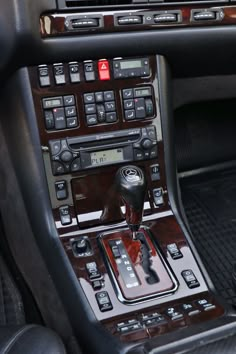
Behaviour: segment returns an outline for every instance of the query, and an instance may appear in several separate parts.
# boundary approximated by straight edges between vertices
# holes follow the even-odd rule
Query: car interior
[[[0,288],[0,352],[11,354],[178,354],[236,354],[236,60],[236,3],[230,0],[9,0],[0,2]]]

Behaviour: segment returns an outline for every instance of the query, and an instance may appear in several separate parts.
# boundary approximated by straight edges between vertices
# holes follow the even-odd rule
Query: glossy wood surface
[[[143,227],[139,230],[144,236],[150,248],[150,255],[151,253],[150,261],[152,269],[155,270],[156,274],[159,279],[157,283],[150,284],[146,281],[147,275],[144,270],[142,264],[142,257],[141,244],[139,240],[132,240],[132,238],[130,230],[125,230],[110,232],[101,236],[100,241],[104,248],[105,253],[107,256],[112,268],[114,274],[124,298],[129,301],[133,301],[146,296],[156,295],[157,296],[162,293],[169,291],[175,287],[175,286],[165,266],[152,241],[148,232]],[[123,280],[122,275],[120,272],[113,254],[109,243],[114,240],[120,240],[122,241],[129,256],[134,269],[134,271],[139,281],[139,286],[131,288],[127,288]]]
[[[225,4],[214,6],[202,3],[204,4],[190,5],[173,5],[167,6],[163,4],[155,7],[136,9],[132,8],[130,12],[136,16],[140,13],[144,14],[149,12],[170,11],[181,11],[182,20],[178,23],[163,23],[146,25],[130,25],[128,26],[124,25],[118,27],[114,25],[114,14],[129,14],[128,10],[117,11],[89,12],[84,13],[77,10],[73,13],[49,14],[42,15],[40,19],[40,26],[41,36],[44,38],[56,36],[67,36],[74,35],[79,33],[81,35],[89,33],[104,33],[128,31],[133,31],[153,29],[172,28],[178,28],[189,26],[193,27],[202,26],[220,26],[236,24],[236,6],[225,6]],[[74,30],[70,32],[66,30],[64,25],[66,17],[72,15],[77,15],[81,15],[85,14],[89,17],[93,17],[97,14],[104,16],[104,27],[95,29],[83,30],[78,31]],[[192,21],[192,10],[196,10],[198,9],[205,9],[209,10],[213,9],[222,9],[224,14],[223,17],[216,21],[206,20]]]
[[[49,140],[88,135],[120,130],[147,127],[151,125],[155,125],[157,130],[158,148],[158,159],[154,159],[132,162],[141,167],[146,174],[148,185],[147,201],[149,201],[151,208],[146,214],[169,210],[164,163],[164,148],[162,140],[159,106],[159,96],[157,88],[156,63],[155,57],[150,57],[151,72],[149,78],[139,78],[104,81],[85,82],[81,63],[80,67],[82,82],[75,84],[71,84],[69,80],[68,65],[64,64],[65,70],[66,84],[56,86],[54,82],[52,65],[49,66],[49,73],[52,86],[45,88],[40,88],[38,77],[38,72],[36,67],[29,69],[35,107],[42,146],[48,147]],[[50,164],[46,169],[48,180],[51,184],[49,190],[51,196],[52,206],[59,233],[72,232],[78,230],[78,225],[61,226],[58,208],[65,204],[70,206],[72,218],[79,217],[78,213],[85,213],[102,210],[103,214],[100,220],[85,221],[79,224],[81,228],[112,223],[124,220],[124,218],[116,207],[118,203],[117,195],[114,195],[113,181],[116,171],[122,164],[100,167],[84,171],[71,173],[61,176],[53,176]],[[49,131],[45,129],[44,118],[44,113],[42,107],[42,98],[60,96],[74,94],[79,120],[79,126],[73,129],[57,130]],[[87,126],[85,116],[83,94],[90,92],[108,91],[113,90],[115,94],[118,122],[111,124],[101,124],[93,126]],[[141,120],[125,121],[124,116],[121,95],[122,89],[139,87],[153,87],[153,94],[155,105],[155,117]],[[55,189],[53,182],[67,178],[69,189],[71,189],[73,195],[70,200],[58,201],[55,196]],[[155,206],[153,196],[152,189],[162,187],[164,192],[164,205],[157,207]],[[152,182],[150,172],[151,166],[157,163],[160,165],[160,180]],[[44,154],[49,160],[49,153],[45,150]],[[78,201],[76,195],[82,195]],[[103,203],[99,198],[94,196],[99,196],[103,199]],[[113,200],[112,204],[109,200]]]
[[[209,296],[206,284],[182,231],[171,211],[168,200],[164,155],[165,148],[162,140],[157,77],[155,57],[150,57],[151,73],[150,78],[141,78],[88,83],[70,84],[68,68],[65,64],[66,81],[65,85],[56,86],[54,82],[52,66],[48,66],[52,86],[48,88],[40,88],[38,78],[37,67],[29,68],[33,96],[41,141],[44,150],[45,168],[55,221],[63,246],[78,279],[97,319],[103,322],[106,327],[115,335],[121,335],[116,330],[117,323],[134,317],[139,318],[142,313],[149,313],[155,311],[165,312],[167,307],[203,297]],[[59,176],[52,176],[48,146],[48,140],[107,132],[117,130],[146,127],[155,124],[158,134],[158,159],[135,162],[145,172],[148,182],[148,188],[147,199],[150,203],[151,209],[149,213],[150,220],[144,223],[151,231],[154,240],[174,273],[178,283],[178,290],[167,296],[131,305],[123,304],[118,298],[105,257],[98,239],[102,233],[106,232],[109,227],[115,227],[115,223],[123,220],[123,215],[120,215],[115,207],[117,200],[111,204],[109,200],[113,195],[107,193],[108,201],[101,201],[94,199],[94,204],[91,209],[103,209],[104,219],[92,224],[86,223],[79,225],[77,221],[78,213],[90,211],[88,201],[78,207],[74,195],[79,191],[78,180],[86,185],[86,181],[96,181],[98,190],[102,180],[102,194],[111,187],[113,177],[120,165],[101,167],[95,169]],[[46,131],[44,123],[44,116],[42,106],[42,98],[67,95],[74,94],[80,123],[77,128],[55,131]],[[85,122],[85,116],[83,100],[83,93],[108,90],[115,90],[118,119],[117,123],[88,127]],[[143,120],[125,121],[123,115],[123,110],[120,97],[122,89],[126,88],[146,86],[153,85],[156,108],[155,117]],[[197,316],[185,318],[177,323],[169,322],[165,325],[139,331],[128,335],[122,336],[122,340],[132,341],[141,340],[185,326],[215,318],[223,314],[223,309],[217,305],[215,309],[208,313],[201,313]],[[94,290],[85,267],[88,262],[96,262],[98,269],[101,274],[101,289],[108,292],[113,307],[112,311],[100,312],[95,295],[99,290]],[[84,236],[88,237],[92,251],[92,256],[76,258],[72,249],[72,242]],[[69,197],[63,201],[57,201],[55,194],[55,181],[64,180],[68,183]],[[182,270],[192,269],[200,284],[199,288],[189,289],[181,275]],[[58,208],[64,204],[69,205],[72,218],[72,225],[61,226]],[[164,205],[159,207],[154,206],[152,190],[160,187],[164,190]],[[176,243],[183,255],[181,259],[173,260],[167,250],[167,244]],[[160,167],[160,181],[151,181],[150,166],[158,163]],[[95,192],[94,186],[90,182],[87,198]],[[151,293],[144,285],[142,292]],[[171,288],[169,283],[165,288]],[[72,62],[78,58],[71,58]],[[82,66],[80,66],[82,78]],[[128,228],[124,227],[124,231]]]
[[[101,320],[104,324],[113,334],[118,336],[125,341],[132,341],[141,340],[169,332],[176,329],[194,324],[211,320],[223,315],[224,311],[214,298],[208,291],[201,273],[198,266],[186,241],[186,239],[174,216],[168,216],[157,220],[149,221],[144,223],[152,232],[154,242],[159,246],[168,264],[174,272],[178,282],[178,290],[167,296],[153,299],[153,300],[130,305],[124,304],[117,299],[117,293],[115,289],[106,263],[106,259],[99,245],[99,237],[103,232],[98,230],[92,233],[86,232],[83,234],[88,236],[94,253],[91,257],[77,258],[73,255],[70,241],[72,236],[66,236],[66,232],[61,239],[63,245],[72,265],[76,275],[81,284],[97,318]],[[168,323],[129,334],[122,335],[117,331],[116,327],[118,323],[134,318],[139,319],[142,314],[150,314],[154,312],[157,312],[165,315]],[[215,304],[216,308],[208,312],[200,312],[198,315],[191,317],[185,314],[181,321],[170,321],[166,316],[166,310],[170,307],[175,307],[180,311],[180,304],[193,302],[205,298]],[[107,291],[113,306],[113,310],[102,313],[99,309],[96,301],[95,294],[100,291],[94,291],[86,270],[86,263],[96,261],[98,269],[101,274],[102,287],[101,291]],[[192,269],[200,284],[200,287],[193,289],[189,289],[181,276],[181,272],[187,269]],[[175,242],[183,255],[183,258],[174,261],[167,250],[167,245]],[[78,239],[83,233],[78,236],[75,231],[73,239]],[[151,291],[144,284],[145,292]],[[198,308],[194,302],[193,306]],[[124,228],[124,231],[128,228]]]

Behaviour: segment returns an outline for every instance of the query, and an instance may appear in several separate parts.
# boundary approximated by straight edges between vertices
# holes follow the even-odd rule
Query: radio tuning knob
[[[147,150],[151,148],[152,146],[152,141],[149,139],[145,139],[143,140],[142,140],[141,144],[144,149]]]
[[[60,155],[60,159],[64,162],[70,162],[73,158],[73,156],[71,152],[69,151],[65,151]]]

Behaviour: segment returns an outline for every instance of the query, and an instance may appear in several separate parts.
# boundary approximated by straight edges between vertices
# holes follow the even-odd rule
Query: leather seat
[[[65,348],[61,340],[54,332],[49,329],[35,325],[26,325],[24,326],[0,327],[0,354],[66,354]]]

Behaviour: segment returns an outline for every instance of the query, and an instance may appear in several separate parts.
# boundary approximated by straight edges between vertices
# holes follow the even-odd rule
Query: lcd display
[[[131,69],[142,68],[142,61],[140,60],[133,60],[129,61],[121,61],[120,64],[120,69]]]
[[[120,149],[116,149],[100,151],[90,153],[91,163],[92,166],[95,166],[110,163],[123,161],[124,158],[123,153],[123,149],[119,148]]]
[[[57,107],[61,105],[61,100],[59,99],[49,99],[51,100],[47,100],[45,101],[45,105],[46,107],[44,108],[50,108]]]

